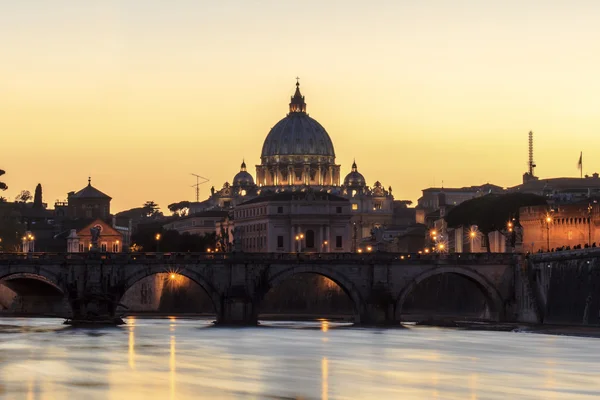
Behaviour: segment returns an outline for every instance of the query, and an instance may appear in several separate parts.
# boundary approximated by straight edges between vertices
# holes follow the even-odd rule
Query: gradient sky
[[[378,180],[393,187],[395,198],[416,200],[423,188],[442,185],[452,187],[490,183],[507,186],[519,184],[527,163],[527,132],[534,130],[536,171],[539,177],[578,176],[577,163],[580,151],[584,151],[584,173],[600,172],[600,41],[599,1],[454,0],[392,1],[179,1],[124,0],[99,2],[0,0],[0,166],[10,190],[0,194],[12,200],[22,188],[33,191],[38,182],[43,184],[45,202],[65,199],[67,192],[83,188],[91,174],[93,185],[113,197],[112,212],[136,206],[153,199],[166,210],[168,203],[194,198],[194,172],[211,179],[202,186],[201,197],[208,197],[210,186],[221,187],[224,181],[231,181],[244,157],[253,175],[267,131],[286,114],[297,74],[311,115],[330,132],[344,176],[355,158],[369,185]]]

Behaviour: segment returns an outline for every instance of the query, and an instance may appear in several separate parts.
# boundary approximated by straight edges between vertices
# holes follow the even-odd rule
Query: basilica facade
[[[356,251],[363,239],[373,236],[373,230],[388,227],[393,221],[394,200],[391,187],[386,189],[378,180],[370,187],[354,161],[348,174],[341,180],[341,166],[337,164],[333,142],[325,128],[308,114],[305,99],[297,82],[295,92],[290,101],[288,114],[273,126],[265,139],[254,178],[248,170],[244,160],[231,182],[225,182],[221,189],[211,188],[211,196],[203,202],[191,203],[190,214],[214,210],[229,210],[229,217],[215,226],[217,233],[226,231],[227,238],[239,251],[268,252],[289,252],[304,251],[341,252]]]

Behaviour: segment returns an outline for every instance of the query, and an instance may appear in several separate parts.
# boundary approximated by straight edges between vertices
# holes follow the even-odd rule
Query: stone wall
[[[591,250],[567,251],[538,255],[530,257],[528,265],[530,269],[529,274],[533,291],[539,305],[544,324],[595,325],[600,325],[600,249],[589,249]]]
[[[0,310],[4,310],[9,309],[14,300],[16,296],[16,293],[7,287],[1,284],[0,285]]]

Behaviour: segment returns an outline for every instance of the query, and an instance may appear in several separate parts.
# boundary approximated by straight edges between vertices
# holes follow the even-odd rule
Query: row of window
[[[243,239],[243,247],[248,250],[261,250],[266,243],[266,237],[264,236],[258,236],[260,237],[255,237],[247,238]]]
[[[247,209],[243,210],[240,210],[235,213],[235,217],[238,218],[245,218],[263,215],[266,215],[267,211],[267,207],[266,206],[264,207]]]
[[[267,227],[267,223],[261,223],[259,224],[255,224],[243,226],[240,226],[240,231],[243,233],[258,232],[262,232],[266,231]]]
[[[88,244],[87,246],[83,243],[79,243],[79,252],[86,252],[90,250],[91,248],[91,244]],[[107,243],[103,241],[100,245],[100,250],[103,252],[107,252],[109,247]],[[112,252],[119,252],[120,247],[119,243],[114,242],[113,244],[112,242]]]

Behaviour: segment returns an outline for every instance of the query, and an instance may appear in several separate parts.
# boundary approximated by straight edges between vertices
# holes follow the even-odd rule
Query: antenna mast
[[[534,169],[536,166],[533,159],[533,133],[531,130],[529,133],[529,175],[533,177],[534,175]]]
[[[196,202],[199,202],[200,194],[200,190],[199,186],[204,183],[208,182],[210,180],[207,178],[205,178],[197,174],[192,173],[190,174],[196,177],[196,184],[191,186],[191,187],[195,187],[196,191]]]

